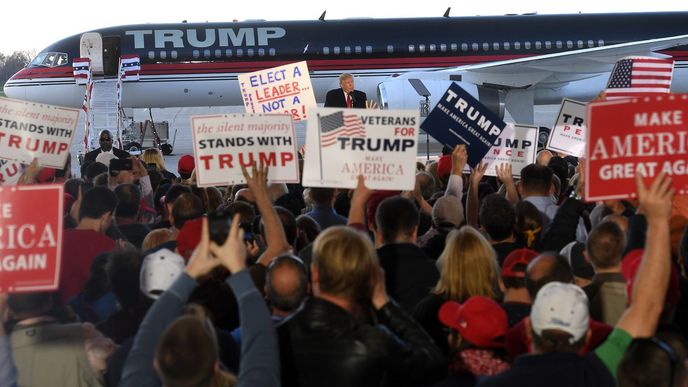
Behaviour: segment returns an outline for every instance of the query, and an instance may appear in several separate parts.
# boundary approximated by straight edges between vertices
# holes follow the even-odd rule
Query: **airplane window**
[[[339,46],[335,46],[333,49],[334,54],[339,55],[340,53],[340,48]]]
[[[261,57],[265,56],[265,52],[264,48],[259,48],[258,51],[258,55]]]
[[[55,59],[56,53],[50,52],[51,53],[47,53],[43,60],[41,64],[42,66],[51,67],[52,67]]]
[[[372,46],[366,46],[366,53],[368,54],[372,54],[373,50],[372,51]]]
[[[391,53],[390,54],[394,52],[394,48],[393,45],[388,45],[387,48],[387,53]]]
[[[525,42],[524,43],[524,47],[527,51],[528,50],[531,48],[531,42],[527,41]]]
[[[227,57],[232,57],[232,49],[226,49],[225,52]]]
[[[55,61],[55,66],[60,66],[64,65],[68,63],[68,57],[66,53],[58,53],[56,58]]]
[[[467,50],[468,52],[468,44],[466,43],[462,43],[461,46],[462,51],[466,52]]]
[[[573,48],[573,42],[569,40],[568,40],[566,44],[569,49]]]
[[[494,44],[493,42],[493,49],[496,50],[494,51],[499,50],[499,43],[495,42]]]
[[[176,50],[172,50],[171,53],[171,58],[173,59],[177,59],[178,57],[178,52]]]
[[[434,44],[430,44],[429,48],[430,50],[430,52],[435,52],[436,50],[436,45]]]
[[[193,56],[193,58],[198,59],[200,55],[199,50],[193,50],[192,54]]]
[[[418,46],[420,52],[425,52],[425,46],[424,44],[420,44],[419,47]]]
[[[578,40],[577,43],[578,48],[584,48],[584,42],[582,40]]]
[[[446,52],[447,50],[447,46],[446,44],[442,44],[440,45],[440,49],[442,52]]]
[[[604,46],[605,42],[604,44],[604,40],[598,40],[598,46]]]
[[[329,55],[330,51],[329,47],[323,47],[323,54],[325,55]]]
[[[504,49],[506,50],[510,50],[510,43],[508,42],[504,42],[503,45]]]
[[[276,50],[274,48],[270,48],[269,51],[269,55],[271,56],[275,56],[276,54]]]
[[[155,52],[153,51],[149,51],[148,54],[149,59],[155,59]],[[194,52],[195,56],[196,54],[197,56],[198,52],[196,49]],[[195,57],[197,57],[196,55]]]
[[[546,49],[551,49],[552,47],[552,43],[550,41],[546,41],[545,44]]]
[[[559,49],[563,48],[563,42],[558,40],[557,42],[556,40],[556,47]]]
[[[254,49],[250,48],[248,49],[247,50],[247,54],[249,57],[253,57],[254,55]]]
[[[239,57],[243,57],[243,49],[236,49],[236,56]]]
[[[482,47],[484,51],[488,51],[489,49],[489,43],[484,43],[483,42]]]
[[[409,45],[408,48],[409,53],[414,53],[415,51],[415,46],[413,45]]]
[[[592,40],[588,40],[587,43],[588,47],[592,47],[590,48],[594,47],[594,41]]]
[[[542,45],[540,41],[536,41],[535,44],[535,48],[537,49],[541,49]]]
[[[357,54],[361,54],[362,52],[362,50],[361,46],[355,46],[355,53]]]
[[[210,58],[211,54],[209,49],[205,49],[203,53],[205,58]]]
[[[32,60],[30,64],[33,65],[41,65],[47,53],[40,53]]]
[[[351,47],[349,46],[345,46],[344,49],[344,53],[348,55],[349,54],[351,54]]]
[[[165,51],[160,51],[159,54],[160,59],[166,59],[167,57],[167,52]]]
[[[222,50],[220,49],[216,49],[214,53],[214,56],[217,58],[221,58],[222,54]]]
[[[520,50],[521,46],[521,43],[519,42],[514,42],[514,49],[516,50]]]
[[[477,43],[473,43],[472,46],[472,50],[474,51],[478,51],[479,49],[479,44]]]

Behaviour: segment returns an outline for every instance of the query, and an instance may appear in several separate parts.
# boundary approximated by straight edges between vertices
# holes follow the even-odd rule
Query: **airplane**
[[[488,107],[503,116],[505,108],[518,123],[533,123],[533,105],[559,103],[563,97],[588,101],[603,89],[615,61],[628,55],[646,55],[675,58],[675,68],[672,92],[688,92],[688,12],[542,15],[535,14],[492,16],[427,18],[318,20],[308,21],[249,21],[225,23],[193,23],[128,25],[94,30],[63,39],[42,50],[27,67],[14,74],[3,87],[7,97],[64,106],[81,107],[85,87],[76,85],[72,71],[72,59],[83,57],[91,58],[94,80],[116,78],[119,56],[126,54],[139,55],[141,62],[140,81],[124,83],[122,106],[133,108],[242,105],[237,75],[302,60],[307,61],[317,100],[322,102],[327,90],[339,87],[338,76],[344,72],[353,73],[358,88],[377,100],[383,108],[417,108],[425,104],[434,105],[451,82],[456,82]]]

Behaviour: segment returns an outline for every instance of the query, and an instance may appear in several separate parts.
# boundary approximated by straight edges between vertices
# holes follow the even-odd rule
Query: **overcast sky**
[[[110,1],[106,2],[96,1],[69,3],[52,0],[36,0],[25,2],[6,0],[2,6],[3,19],[0,23],[0,52],[6,54],[18,50],[32,50],[39,51],[57,40],[89,30],[117,25],[147,23],[180,22],[185,19],[191,22],[216,22],[252,19],[281,20],[316,19],[326,9],[329,20],[356,17],[372,17],[376,18],[399,17],[441,16],[448,6],[452,7],[451,16],[490,15],[537,12],[541,14],[572,13],[678,11],[688,10],[688,3],[675,0],[657,0],[650,2],[587,0],[565,1],[540,0],[502,1],[492,0],[470,1],[403,1],[388,1],[354,0],[344,1],[320,0],[317,6],[305,6],[282,0],[277,1],[257,0],[248,1],[238,0],[204,0],[182,1],[176,0]],[[98,10],[88,10],[89,5]]]

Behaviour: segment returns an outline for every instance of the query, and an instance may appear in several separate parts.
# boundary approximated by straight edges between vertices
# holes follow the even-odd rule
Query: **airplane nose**
[[[26,87],[23,87],[19,82],[22,73],[26,69],[22,69],[10,77],[3,87],[3,91],[6,96],[10,98],[17,99],[27,99],[26,94]]]

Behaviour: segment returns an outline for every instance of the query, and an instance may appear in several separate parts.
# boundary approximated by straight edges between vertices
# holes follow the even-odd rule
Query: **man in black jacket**
[[[444,366],[441,352],[418,324],[388,297],[385,289],[384,274],[377,262],[373,245],[365,235],[351,228],[335,226],[322,232],[314,243],[311,269],[314,297],[306,301],[302,310],[284,321],[278,328],[283,386],[354,386],[359,387],[376,386],[414,386],[431,384],[442,376]],[[376,323],[369,322],[372,316]]]
[[[129,158],[130,154],[128,152],[113,147],[113,140],[111,132],[108,130],[102,130],[99,136],[99,140],[100,148],[98,148],[85,154],[84,161],[90,160],[95,161],[98,155],[103,152],[112,152],[117,158],[124,159]]]
[[[326,95],[324,106],[327,107],[352,108],[366,108],[366,104],[367,98],[366,93],[354,89],[354,85],[353,74],[345,73],[339,76],[341,88],[328,91]]]

